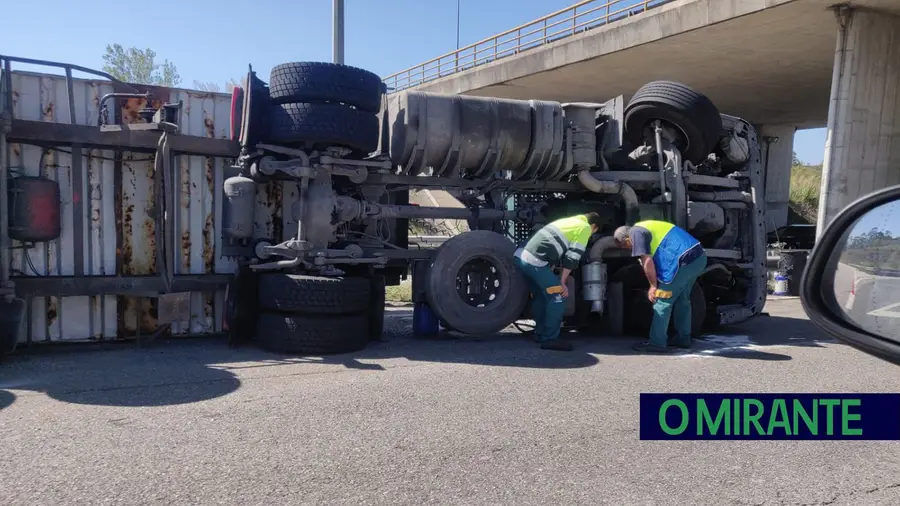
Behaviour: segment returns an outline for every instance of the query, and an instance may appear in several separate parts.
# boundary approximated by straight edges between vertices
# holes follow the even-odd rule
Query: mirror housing
[[[832,337],[866,353],[896,364],[900,366],[900,336],[895,340],[888,339],[863,328],[844,314],[835,296],[834,284],[838,263],[849,235],[855,225],[872,210],[890,203],[900,201],[900,184],[868,194],[857,200],[837,214],[832,221],[825,229],[813,249],[801,279],[800,295],[803,308],[813,323]]]

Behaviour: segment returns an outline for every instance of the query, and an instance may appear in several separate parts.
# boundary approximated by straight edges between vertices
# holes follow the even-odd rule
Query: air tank
[[[402,167],[402,174],[417,175],[425,173],[430,166],[433,170],[432,175],[447,177],[487,177],[498,171],[510,171],[514,179],[539,179],[556,171],[561,163],[563,148],[563,120],[561,104],[553,102],[515,100],[407,91],[390,96],[388,107],[388,126],[391,130],[390,153],[393,164]]]
[[[255,219],[256,195],[256,182],[244,176],[234,176],[225,180],[223,185],[225,198],[223,202],[223,230],[226,237],[239,240],[248,239],[252,237]]]

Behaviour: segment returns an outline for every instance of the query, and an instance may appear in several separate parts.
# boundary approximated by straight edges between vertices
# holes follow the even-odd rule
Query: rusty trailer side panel
[[[27,250],[13,240],[12,268],[14,276],[58,276],[156,275],[156,228],[162,217],[154,216],[154,163],[152,154],[83,149],[81,181],[74,180],[71,148],[48,150],[25,144],[10,144],[10,166],[25,175],[42,175],[60,183],[62,203],[62,234],[57,240],[38,244]],[[176,208],[174,219],[176,243],[170,245],[175,274],[233,273],[237,262],[221,255],[222,183],[231,172],[231,160],[196,156],[177,156],[173,170]],[[151,333],[157,329],[157,298],[104,295],[71,297],[37,297],[30,299],[29,333],[33,341],[107,340]],[[14,71],[12,79],[14,118],[65,123],[70,121],[65,76]],[[153,87],[153,101],[184,102],[179,122],[182,134],[227,139],[230,121],[230,96],[226,94]],[[189,318],[172,323],[171,334],[175,335],[221,332],[225,290],[214,292],[191,292]],[[279,220],[288,215],[296,196],[295,184],[285,196],[280,182],[258,187],[256,237],[278,239],[285,225]],[[115,90],[109,81],[74,79],[76,123],[97,126],[100,97]],[[143,106],[141,98],[121,101],[110,121],[129,123],[141,121],[136,112]],[[79,207],[83,233],[79,238],[74,233]],[[76,249],[80,250],[83,266],[76,268]]]

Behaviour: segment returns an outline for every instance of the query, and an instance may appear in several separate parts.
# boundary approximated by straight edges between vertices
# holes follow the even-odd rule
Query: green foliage
[[[221,87],[216,83],[212,82],[201,82],[194,80],[193,87],[198,90],[203,91],[217,93],[223,91]],[[230,79],[225,85],[224,92],[231,93],[235,87],[239,87],[241,85],[235,79]]]
[[[791,168],[790,192],[789,197],[790,205],[793,211],[809,223],[814,223],[817,217],[819,196],[821,184],[821,168],[817,166],[797,165]]]
[[[809,165],[800,160],[796,152],[792,153],[791,179],[790,183],[789,204],[793,215],[798,216],[799,220],[808,223],[815,223],[818,211],[818,205],[821,183],[821,165]]]
[[[106,45],[106,52],[103,57],[105,62],[103,70],[120,81],[139,84],[174,87],[181,83],[181,78],[175,65],[165,59],[162,64],[157,64],[155,60],[157,54],[151,49],[138,49],[133,47],[126,50],[120,44]]]
[[[386,293],[385,300],[389,302],[403,302],[407,303],[412,301],[412,284],[411,279],[407,279],[396,286],[390,286],[386,287]]]
[[[900,270],[900,238],[892,236],[890,231],[873,228],[868,232],[851,237],[841,257],[842,262],[869,270],[876,273],[880,271],[895,271]]]

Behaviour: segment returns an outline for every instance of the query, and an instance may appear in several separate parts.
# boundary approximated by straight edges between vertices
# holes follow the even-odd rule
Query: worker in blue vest
[[[671,223],[655,220],[637,222],[634,226],[621,226],[613,234],[618,247],[630,249],[633,257],[639,257],[649,283],[648,298],[653,304],[654,312],[649,339],[635,346],[635,350],[662,353],[668,352],[668,326],[673,312],[676,337],[672,345],[679,348],[689,348],[691,344],[691,293],[694,283],[707,267],[707,256],[700,242],[683,229]]]
[[[597,232],[601,224],[600,216],[595,211],[583,214],[559,219],[544,226],[534,234],[524,247],[517,249],[515,253],[515,263],[528,281],[533,298],[532,307],[532,317],[535,321],[535,334],[542,349],[561,351],[571,351],[574,347],[569,343],[559,338],[565,309],[565,300],[569,295],[567,288],[567,281],[571,271],[579,267],[581,258],[592,234]],[[561,273],[558,277],[552,270],[557,266],[561,267]]]

